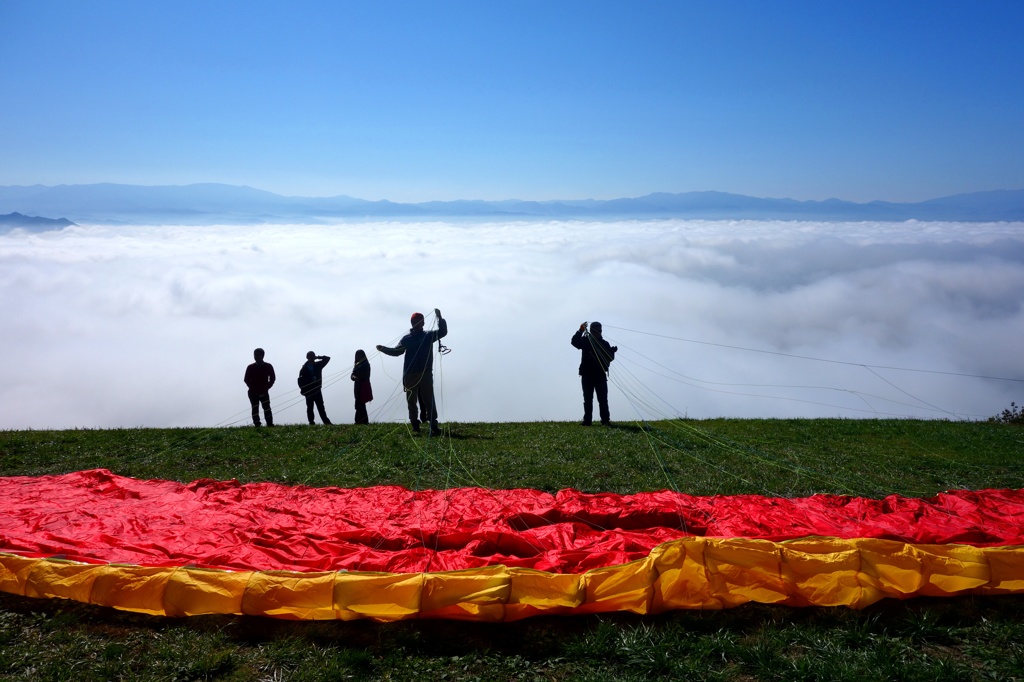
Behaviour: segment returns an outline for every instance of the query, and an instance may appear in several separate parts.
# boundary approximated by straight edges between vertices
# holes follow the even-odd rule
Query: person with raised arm
[[[421,423],[429,420],[431,436],[441,435],[433,389],[432,366],[433,357],[432,344],[447,335],[447,324],[439,310],[435,308],[437,328],[428,332],[424,330],[425,321],[423,314],[416,312],[411,317],[411,329],[401,340],[397,347],[375,346],[378,351],[391,356],[399,356],[404,354],[403,386],[406,393],[409,418],[414,432],[419,432]]]
[[[314,425],[314,406],[316,407],[323,425],[332,425],[326,414],[322,392],[322,375],[323,369],[330,360],[329,356],[318,356],[312,350],[306,354],[307,362],[301,367],[298,379],[298,383],[300,390],[306,401],[308,424]]]
[[[601,322],[590,322],[588,333],[586,322],[582,323],[571,339],[571,345],[581,350],[581,362],[579,368],[584,401],[584,413],[582,426],[592,425],[593,399],[596,392],[601,423],[606,426],[610,424],[610,415],[608,401],[607,372],[618,348],[610,345],[603,337]]]

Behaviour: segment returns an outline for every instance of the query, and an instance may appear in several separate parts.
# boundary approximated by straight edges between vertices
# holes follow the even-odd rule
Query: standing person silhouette
[[[256,348],[253,353],[255,362],[248,365],[245,372],[243,380],[248,389],[248,397],[251,404],[253,425],[257,427],[261,426],[259,407],[261,403],[268,428],[273,425],[273,417],[270,405],[269,390],[274,384],[276,380],[274,369],[270,363],[264,362],[265,352],[262,348]]]
[[[298,381],[300,389],[306,400],[307,414],[309,425],[314,425],[314,404],[317,409],[321,420],[324,425],[332,425],[326,414],[322,392],[322,375],[323,367],[327,365],[330,360],[330,356],[317,356],[312,350],[306,354],[307,361],[300,370]]]
[[[366,403],[373,400],[372,389],[370,382],[371,367],[364,351],[360,349],[355,352],[354,364],[351,379],[354,383],[355,413],[354,424],[370,424],[366,407]]]
[[[593,399],[596,392],[601,423],[606,426],[610,424],[610,416],[608,404],[607,372],[617,350],[602,338],[602,323],[594,321],[590,325],[589,334],[587,330],[587,322],[581,324],[578,331],[572,336],[571,345],[581,350],[581,362],[579,367],[584,401],[584,416],[581,425],[588,426],[592,425]]]
[[[421,421],[430,421],[430,435],[437,436],[441,434],[438,424],[438,417],[434,396],[432,374],[432,344],[447,335],[447,324],[439,310],[434,308],[438,328],[429,332],[424,331],[424,316],[418,312],[411,315],[411,331],[403,337],[397,347],[375,346],[378,351],[391,356],[405,355],[403,373],[403,386],[406,392],[409,418],[414,432],[419,432]]]

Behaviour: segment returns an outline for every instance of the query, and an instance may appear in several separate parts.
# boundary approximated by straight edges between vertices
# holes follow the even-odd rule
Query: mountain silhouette
[[[8,232],[15,229],[23,229],[30,232],[38,232],[50,230],[58,230],[76,224],[64,218],[54,219],[42,217],[24,215],[17,212],[4,215],[0,215],[0,234]]]
[[[478,217],[492,219],[734,219],[850,221],[903,221],[907,220],[971,222],[1024,221],[1024,190],[1001,190],[954,195],[915,203],[873,201],[862,203],[841,200],[805,201],[783,198],[761,198],[722,192],[655,193],[633,198],[535,201],[523,200],[465,200],[404,203],[365,200],[343,195],[328,197],[288,197],[250,187],[211,183],[174,186],[146,186],[104,183],[84,185],[32,186],[0,186],[0,210],[22,214],[71,216],[78,222],[108,224],[208,224],[327,223],[350,219],[430,219]]]

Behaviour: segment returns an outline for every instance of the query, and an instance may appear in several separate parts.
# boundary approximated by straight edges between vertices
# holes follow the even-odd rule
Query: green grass
[[[301,623],[236,617],[156,618],[56,600],[35,600],[0,593],[0,680],[327,680],[350,679],[425,680],[648,680],[656,678],[727,680],[1024,680],[1024,597],[894,600],[864,609],[794,609],[757,605],[717,612],[675,612],[658,616],[546,617],[499,625],[442,621]],[[701,495],[750,493],[795,496],[824,492],[878,497],[893,493],[922,497],[953,488],[1024,488],[1024,428],[1000,423],[891,420],[706,420],[584,428],[566,423],[450,424],[443,439],[414,438],[400,425],[151,430],[0,431],[0,475],[44,475],[101,467],[122,475],[184,481],[209,478],[341,486],[397,484],[419,489],[470,485],[622,492],[670,488]]]
[[[822,492],[880,497],[892,493],[921,496],[953,488],[1024,487],[1024,429],[985,421],[823,420],[729,420],[677,421],[584,428],[574,424],[547,422],[512,424],[449,424],[444,438],[411,437],[405,426],[388,424],[366,426],[199,429],[149,429],[0,432],[0,475],[42,475],[105,467],[121,475],[189,481],[199,478],[230,479],[344,487],[395,483],[417,489],[475,485],[498,488],[525,487],[550,490],[572,487],[588,492],[631,492],[669,488],[700,495],[753,493],[795,497]]]

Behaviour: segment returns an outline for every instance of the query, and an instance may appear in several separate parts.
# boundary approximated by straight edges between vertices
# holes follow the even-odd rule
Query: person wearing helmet
[[[436,405],[434,398],[432,372],[433,344],[447,335],[447,324],[439,310],[435,309],[437,328],[428,332],[424,330],[425,321],[423,314],[416,312],[411,317],[411,329],[401,340],[397,347],[375,346],[378,351],[391,356],[404,355],[403,386],[406,392],[409,418],[414,432],[419,432],[421,422],[429,421],[431,435],[435,436],[440,435]]]

